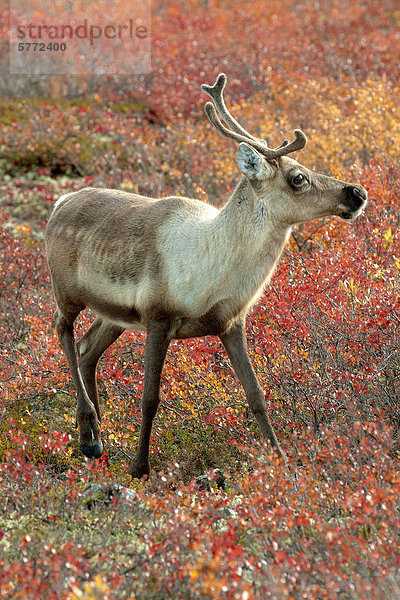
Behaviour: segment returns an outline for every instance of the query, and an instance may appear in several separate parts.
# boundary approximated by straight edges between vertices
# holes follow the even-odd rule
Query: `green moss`
[[[129,100],[123,100],[117,101],[110,103],[110,107],[113,112],[119,112],[125,114],[131,115],[137,113],[141,113],[145,111],[147,107],[146,103],[136,100],[131,99]]]
[[[186,482],[212,469],[218,468],[223,472],[234,473],[238,470],[242,470],[247,458],[232,441],[232,431],[221,427],[217,429],[205,423],[200,419],[194,419],[189,422],[177,422],[170,424],[160,438],[152,444],[151,456],[152,468],[156,471],[165,469],[167,465],[172,465],[176,463],[179,465],[179,476]],[[158,452],[153,451],[158,447]]]

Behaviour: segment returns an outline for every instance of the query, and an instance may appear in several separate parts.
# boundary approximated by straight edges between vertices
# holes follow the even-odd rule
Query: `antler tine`
[[[306,146],[307,142],[307,138],[303,131],[299,129],[294,130],[295,139],[290,143],[286,140],[279,146],[275,149],[270,151],[274,153],[275,157],[283,156],[288,154],[302,149]]]
[[[246,137],[251,140],[258,142],[260,140],[245,130],[236,120],[231,114],[227,108],[223,96],[223,92],[227,81],[227,77],[224,73],[220,73],[218,76],[214,85],[210,86],[206,84],[202,84],[201,87],[213,100],[219,114],[230,128],[235,132]]]
[[[283,156],[300,149],[304,148],[307,142],[307,139],[304,133],[298,129],[294,130],[295,138],[291,143],[288,143],[286,139],[280,146],[274,149],[269,148],[256,138],[250,139],[234,131],[230,130],[224,126],[218,116],[214,106],[211,102],[207,102],[205,106],[205,111],[210,121],[217,131],[223,135],[223,136],[236,142],[242,142],[246,143],[258,151],[262,155],[269,160]]]

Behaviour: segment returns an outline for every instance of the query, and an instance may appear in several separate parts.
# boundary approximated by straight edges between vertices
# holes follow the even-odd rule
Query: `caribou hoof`
[[[139,463],[134,459],[129,466],[128,470],[128,474],[134,479],[148,479],[150,474],[150,467],[149,463]]]
[[[101,441],[99,442],[94,442],[91,444],[81,444],[80,447],[81,452],[87,457],[96,459],[100,457],[102,455],[103,451],[103,445]]]

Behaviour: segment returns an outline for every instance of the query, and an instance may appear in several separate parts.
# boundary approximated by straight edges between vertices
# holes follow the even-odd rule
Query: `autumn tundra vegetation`
[[[149,75],[99,79],[89,73],[79,78],[1,78],[0,122],[1,319],[0,332],[0,598],[57,599],[293,599],[383,600],[400,597],[399,357],[400,281],[399,195],[399,9],[395,0],[347,2],[217,0],[180,2],[154,0],[152,16],[152,70]],[[152,427],[151,474],[147,480],[132,480],[127,471],[138,443],[141,418],[140,400],[145,386],[145,332],[127,329],[106,351],[98,366],[103,454],[96,460],[83,457],[75,427],[76,393],[53,321],[54,299],[45,252],[45,228],[58,197],[87,188],[106,188],[154,198],[175,195],[195,198],[210,205],[210,215],[223,207],[241,179],[236,157],[238,146],[217,133],[202,111],[207,98],[200,84],[214,82],[221,71],[228,73],[227,105],[247,131],[276,149],[296,128],[306,133],[308,145],[279,161],[297,160],[312,170],[368,191],[368,203],[356,220],[331,216],[294,226],[272,279],[246,318],[249,355],[264,394],[263,401],[288,464],[264,440],[220,339],[213,335],[170,340],[162,373],[161,402]],[[86,309],[75,322],[75,337],[80,340],[93,322],[94,313]],[[239,252],[239,238],[230,250]]]

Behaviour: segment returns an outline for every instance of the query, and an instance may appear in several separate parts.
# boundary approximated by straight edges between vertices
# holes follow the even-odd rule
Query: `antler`
[[[205,111],[210,121],[217,131],[227,138],[237,142],[244,142],[248,144],[269,160],[280,157],[301,149],[305,147],[307,139],[304,133],[298,129],[294,129],[295,139],[290,143],[286,139],[275,149],[268,148],[264,141],[260,140],[246,131],[229,112],[225,104],[223,97],[223,92],[227,79],[225,74],[221,73],[213,86],[201,85],[202,89],[212,97],[214,104],[207,102],[205,106]],[[229,129],[223,125],[216,112],[215,107],[216,107],[220,115],[231,129]]]
[[[259,141],[257,138],[245,130],[230,113],[225,104],[223,96],[223,92],[227,81],[227,77],[224,73],[220,73],[218,76],[214,85],[210,86],[206,84],[202,84],[201,87],[213,100],[214,104],[222,118],[223,118],[231,130],[254,141]]]

